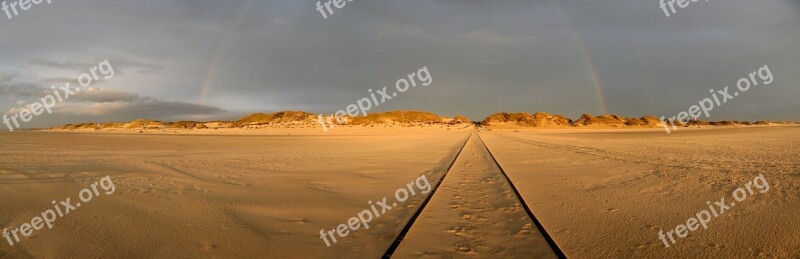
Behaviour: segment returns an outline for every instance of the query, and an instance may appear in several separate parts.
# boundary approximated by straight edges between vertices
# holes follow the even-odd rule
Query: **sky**
[[[489,1],[467,0],[353,0],[324,19],[316,7],[317,0],[136,0],[54,0],[34,6],[9,19],[0,12],[0,110],[12,115],[66,83],[77,85],[77,77],[106,59],[116,72],[109,80],[99,80],[54,108],[52,114],[36,116],[22,127],[48,127],[67,123],[125,121],[142,118],[168,121],[234,119],[250,113],[298,110],[329,115],[371,94],[367,91],[390,85],[425,66],[433,78],[431,86],[416,87],[368,111],[423,110],[446,116],[465,115],[475,121],[497,112],[548,112],[576,119],[585,113],[598,115],[608,113],[632,117],[651,115],[671,117],[710,96],[709,89],[735,88],[739,79],[767,64],[775,79],[771,85],[755,87],[712,111],[709,120],[800,120],[800,72],[800,29],[800,0],[735,0],[694,2],[667,17],[656,0],[591,1],[587,0]]]

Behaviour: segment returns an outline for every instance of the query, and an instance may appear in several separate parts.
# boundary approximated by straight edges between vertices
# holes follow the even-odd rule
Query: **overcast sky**
[[[425,110],[447,116],[464,115],[477,121],[494,112],[544,111],[576,118],[584,113],[601,114],[606,112],[627,116],[657,115],[670,117],[709,96],[709,90],[731,86],[758,68],[768,64],[776,80],[769,86],[754,88],[712,111],[711,120],[800,120],[800,72],[800,1],[776,0],[697,1],[667,18],[656,0],[581,1],[577,0],[515,1],[441,0],[354,0],[324,20],[311,0],[136,0],[53,0],[53,4],[37,4],[10,20],[0,14],[0,110],[14,112],[46,94],[51,85],[62,86],[107,58],[115,69],[115,77],[98,83],[56,108],[53,115],[35,117],[26,127],[42,127],[75,122],[125,121],[140,118],[166,120],[235,118],[247,113],[293,110],[330,114],[369,95],[368,89],[380,89],[426,65],[434,80],[429,87],[411,89],[370,112],[400,109]]]

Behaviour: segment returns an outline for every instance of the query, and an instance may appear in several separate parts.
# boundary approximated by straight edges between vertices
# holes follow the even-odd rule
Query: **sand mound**
[[[589,114],[584,114],[576,121],[575,121],[574,125],[579,126],[591,126],[595,125],[608,126],[618,126],[629,125],[625,123],[627,120],[626,118],[615,115],[606,114],[601,116],[595,117]]]
[[[234,122],[228,121],[211,121],[207,122],[204,122],[204,125],[209,128],[213,129],[224,128],[230,128],[231,126]]]
[[[283,111],[271,114],[259,113],[252,114],[233,122],[229,127],[235,127],[256,126],[276,124],[314,124],[316,119],[316,115],[301,111]]]
[[[144,119],[139,119],[132,121],[123,125],[123,128],[130,129],[162,129],[167,127],[168,126],[164,123],[159,121],[148,120]]]
[[[143,130],[182,129],[186,130],[235,128],[244,129],[287,128],[314,128],[320,126],[317,115],[301,111],[282,111],[275,113],[255,113],[235,121],[212,121],[206,122],[190,121],[168,122],[140,119],[125,123],[90,123],[68,124],[51,128],[51,130]],[[631,118],[610,114],[595,116],[588,114],[584,114],[576,121],[561,115],[556,115],[540,112],[533,114],[524,112],[516,113],[507,113],[503,112],[493,114],[484,119],[480,125],[502,128],[537,127],[559,128],[572,127],[605,128],[621,128],[662,127],[662,123],[659,118],[652,116],[646,116],[639,118]],[[325,117],[326,123],[367,126],[416,126],[437,125],[472,124],[466,116],[457,116],[453,118],[444,117],[430,112],[400,110],[381,113],[373,113],[366,116],[352,117],[346,116],[346,122],[340,123],[334,118]],[[798,122],[778,121],[763,121],[753,122],[727,121],[709,122],[698,120],[693,120],[685,124],[675,121],[675,126],[679,127],[702,126],[724,126],[728,127],[749,126],[771,126],[798,125]]]
[[[520,113],[497,113],[491,115],[480,123],[485,126],[502,127],[575,127],[602,128],[634,128],[646,127],[651,128],[662,127],[662,123],[660,119],[654,116],[647,115],[640,118],[633,118],[620,116],[612,114],[607,114],[596,116],[589,114],[584,114],[577,120],[573,121],[561,115],[552,115],[541,112],[532,115],[528,113],[522,112]],[[723,126],[732,127],[758,125],[796,125],[797,123],[784,121],[780,122],[760,121],[755,123],[743,121],[730,121],[708,122],[700,120],[692,120],[685,124],[678,121],[674,122],[676,127],[705,126]]]
[[[154,130],[171,129],[175,130],[216,129],[230,128],[247,129],[286,128],[314,128],[320,126],[317,115],[301,111],[283,111],[275,113],[255,113],[234,121],[211,121],[207,122],[191,121],[165,122],[144,119],[140,119],[125,123],[105,123],[97,124],[93,123],[71,124],[49,128],[53,130],[105,130],[109,131],[120,130]],[[439,124],[471,124],[470,120],[463,116],[458,116],[452,119],[428,112],[416,111],[393,111],[389,112],[370,114],[366,116],[352,118],[347,115],[345,125],[387,125],[417,126]],[[326,116],[326,122],[339,124],[336,119],[327,120]]]
[[[602,115],[595,117],[585,113],[581,118],[574,123],[574,126],[596,126],[619,127],[629,126],[640,127],[661,127],[661,121],[657,118],[653,116],[646,116],[639,118],[632,118],[609,114]]]
[[[711,125],[710,123],[705,121],[699,120],[691,120],[685,125],[688,126],[706,126]],[[676,124],[679,123],[681,122],[676,122]]]
[[[53,129],[68,130],[94,130],[98,128],[98,124],[92,123],[83,123],[79,124],[68,124],[61,126],[54,127]]]
[[[450,119],[429,112],[413,111],[393,111],[389,112],[369,114],[367,116],[355,117],[351,118],[347,124],[352,125],[364,125],[397,124],[408,125],[431,124],[440,124],[447,123]]]
[[[472,123],[467,117],[463,116],[457,116],[449,123],[454,124],[467,124]]]
[[[519,113],[498,113],[491,115],[481,122],[482,125],[490,126],[493,125],[510,123],[527,127],[546,127],[550,126],[563,127],[567,127],[572,126],[572,120],[560,115],[552,115],[547,113],[539,112],[532,114],[523,112]]]
[[[131,122],[125,123],[91,123],[69,124],[57,126],[50,129],[57,130],[101,130],[128,129],[157,129],[166,128],[166,124],[157,121],[143,120],[136,120]]]
[[[169,125],[169,128],[174,129],[206,129],[208,128],[205,124],[201,122],[189,121],[178,121],[180,122],[176,122]]]
[[[721,121],[717,122],[709,122],[710,125],[715,126],[738,126],[738,124],[740,124],[735,121]]]
[[[111,129],[124,128],[122,127],[126,124],[124,123],[102,123],[98,124],[98,129],[102,130],[105,129]]]
[[[638,119],[634,119],[630,118],[626,121],[626,125],[633,126],[646,126],[657,127],[661,126],[661,121],[657,118],[653,116],[645,116]]]

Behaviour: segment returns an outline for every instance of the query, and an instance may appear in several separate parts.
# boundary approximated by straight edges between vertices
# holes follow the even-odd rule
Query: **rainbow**
[[[550,0],[553,5],[556,9],[577,42],[580,53],[583,58],[596,92],[598,98],[600,107],[605,114],[608,114],[608,107],[605,96],[602,83],[598,75],[596,67],[583,39],[578,32],[560,5],[557,0]],[[235,30],[241,23],[245,16],[247,11],[255,0],[246,0],[242,5],[237,12],[235,18],[228,29],[223,39],[217,47],[207,68],[202,83],[200,95],[200,103],[205,103],[207,94],[220,59],[220,57],[231,38]]]
[[[609,114],[606,98],[604,92],[602,83],[598,75],[596,67],[590,54],[585,45],[585,42],[578,32],[569,18],[563,10],[561,6],[558,2],[558,0],[549,0],[553,5],[564,21],[566,25],[577,42],[581,55],[585,61],[585,64],[592,80],[599,102],[600,107],[605,114]]]
[[[237,12],[235,17],[228,28],[222,40],[214,52],[211,60],[206,69],[206,71],[202,82],[199,101],[202,105],[205,103],[207,94],[221,56],[226,46],[230,40],[235,30],[242,22],[249,8],[255,0],[245,0],[242,4]]]

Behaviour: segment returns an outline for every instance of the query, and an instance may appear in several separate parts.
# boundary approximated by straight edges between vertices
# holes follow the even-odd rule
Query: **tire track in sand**
[[[453,158],[448,167],[444,172],[442,176],[433,188],[428,196],[420,205],[418,209],[415,213],[409,220],[406,225],[401,231],[392,243],[383,256],[383,258],[391,258],[393,254],[400,245],[407,235],[411,228],[424,209],[430,201],[438,189],[444,181],[448,173],[451,171],[457,160],[461,155],[464,149],[472,138],[472,133],[464,142],[462,146]]]
[[[395,251],[391,249],[385,254],[384,259],[394,256],[401,258],[435,257],[439,258],[466,257],[532,258],[564,258],[563,254],[539,223],[505,173],[494,158],[477,133],[473,132],[440,187],[440,191],[433,194],[430,203],[420,208],[421,214],[416,222],[409,222],[410,230]]]

